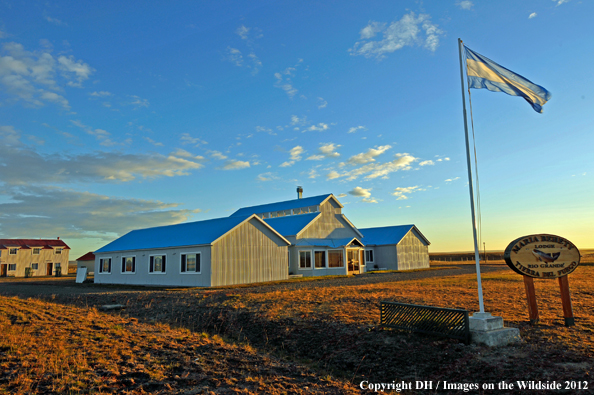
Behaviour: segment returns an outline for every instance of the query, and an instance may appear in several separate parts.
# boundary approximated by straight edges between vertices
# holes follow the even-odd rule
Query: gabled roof
[[[71,249],[63,240],[55,239],[0,239],[0,249],[12,247],[19,247],[23,249],[34,248],[44,248],[48,249],[54,247],[60,247],[66,249]]]
[[[93,261],[95,260],[95,256],[92,251],[87,253],[75,260],[78,261]]]
[[[274,218],[264,219],[265,222],[279,232],[282,236],[295,236],[303,229],[307,226],[319,216],[322,214],[320,213],[307,213],[309,214],[294,215]]]
[[[359,228],[359,231],[364,235],[363,242],[367,245],[394,245],[399,243],[412,228],[429,246],[430,243],[415,226],[411,224],[412,225],[389,226],[385,227],[365,228]]]
[[[350,245],[351,243],[363,246],[362,242],[356,238],[352,238],[330,239],[299,239],[296,241],[296,245],[301,246],[314,246],[335,248],[344,247]]]
[[[331,197],[343,208],[342,204],[331,194],[326,194],[317,196],[299,199],[295,199],[291,200],[260,205],[242,208],[233,213],[230,217],[239,216],[245,216],[249,215],[275,211],[286,210],[310,206],[320,205]]]
[[[149,228],[132,231],[94,252],[96,253],[162,248],[203,245],[210,245],[239,225],[253,218],[262,223],[289,245],[291,244],[275,230],[258,217],[254,215],[243,217],[227,217],[201,221]]]

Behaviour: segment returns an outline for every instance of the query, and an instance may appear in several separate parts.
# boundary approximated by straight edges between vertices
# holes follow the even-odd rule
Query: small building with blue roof
[[[135,230],[117,239],[96,251],[94,282],[98,283],[152,285],[198,286],[209,287],[281,280],[288,279],[288,254],[287,249],[290,244],[283,236],[256,215],[222,218]]]
[[[429,256],[428,247],[430,243],[415,225],[401,225],[399,226],[392,226],[368,228],[362,228],[358,230],[364,235],[366,262],[369,270],[376,269],[399,270],[407,270],[423,268],[429,268]]]

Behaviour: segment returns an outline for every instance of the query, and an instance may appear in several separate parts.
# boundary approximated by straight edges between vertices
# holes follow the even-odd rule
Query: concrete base
[[[519,329],[515,328],[505,328],[503,324],[503,317],[492,316],[490,313],[474,313],[469,319],[471,338],[472,343],[484,344],[491,347],[504,346],[509,344],[521,342],[521,338],[519,333]]]

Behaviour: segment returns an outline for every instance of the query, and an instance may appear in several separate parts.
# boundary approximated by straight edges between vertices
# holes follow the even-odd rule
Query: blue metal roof
[[[176,247],[195,245],[208,245],[247,219],[247,215],[243,217],[227,217],[201,221],[149,228],[131,231],[94,252],[96,253],[144,249]]]
[[[300,246],[310,246],[329,247],[334,248],[343,247],[349,245],[352,241],[356,240],[360,242],[357,238],[350,237],[352,238],[330,239],[301,239],[297,240],[295,245]]]
[[[284,236],[295,236],[318,216],[322,213],[307,213],[309,214],[293,215],[289,216],[264,219],[265,222],[273,228],[279,233]]]
[[[304,207],[319,205],[330,196],[333,194],[325,194],[327,195],[322,195],[311,197],[286,201],[254,206],[242,208],[231,214],[231,217],[240,216],[248,216],[252,214],[257,214],[274,211],[287,210]]]
[[[370,228],[359,228],[359,231],[364,235],[363,242],[366,245],[391,245],[398,244],[409,231],[414,228],[424,241],[430,244],[428,240],[418,230],[415,225],[401,225],[399,226],[393,226]]]

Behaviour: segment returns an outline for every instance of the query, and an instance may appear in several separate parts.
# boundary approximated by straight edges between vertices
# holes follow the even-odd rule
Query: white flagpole
[[[480,259],[477,238],[474,198],[472,178],[470,153],[468,129],[467,124],[467,118],[465,102],[464,84],[463,61],[462,53],[463,49],[463,44],[461,39],[458,39],[459,52],[461,81],[462,91],[463,111],[465,134],[467,161],[468,177],[470,197],[472,222],[474,243],[476,268],[478,287],[478,294],[480,310],[480,313],[485,313],[484,307],[481,277],[480,270]]]

